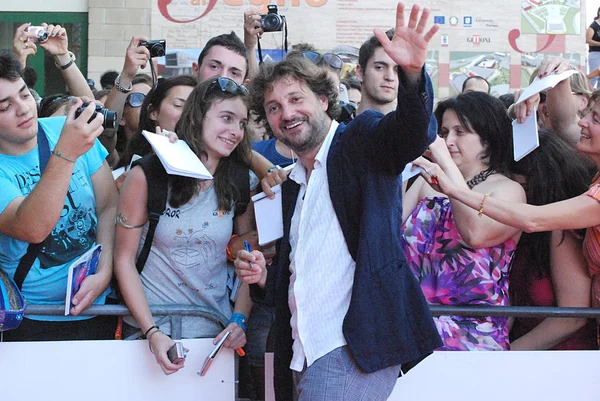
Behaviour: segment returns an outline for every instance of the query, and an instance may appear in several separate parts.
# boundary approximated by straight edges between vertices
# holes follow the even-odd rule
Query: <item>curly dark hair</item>
[[[327,115],[334,121],[340,114],[341,110],[338,97],[339,89],[326,70],[315,65],[311,62],[303,58],[293,57],[284,60],[278,63],[265,63],[261,64],[258,74],[251,82],[250,91],[251,98],[250,108],[257,116],[256,120],[258,123],[267,122],[266,113],[264,108],[265,92],[271,91],[276,83],[282,79],[292,77],[306,84],[310,90],[318,96],[325,96],[328,101]]]
[[[204,117],[215,102],[227,99],[241,98],[246,105],[248,101],[248,93],[239,91],[234,94],[220,90],[216,83],[219,78],[215,77],[207,80],[196,86],[186,101],[182,114],[175,131],[180,139],[185,140],[192,150],[200,157],[207,154],[203,138]],[[219,210],[230,211],[240,195],[234,183],[233,174],[234,163],[242,163],[249,165],[251,157],[251,142],[248,135],[244,135],[242,140],[229,156],[221,159],[214,175],[214,184],[218,202]],[[188,202],[199,190],[198,179],[180,176],[172,176],[171,181],[171,189],[169,202],[171,206],[176,208]]]

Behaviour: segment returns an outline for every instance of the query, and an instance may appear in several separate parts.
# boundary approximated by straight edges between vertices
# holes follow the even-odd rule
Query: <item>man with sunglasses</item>
[[[269,124],[275,135],[296,152],[298,160],[287,181],[282,184],[282,197],[284,236],[277,244],[278,261],[266,270],[264,257],[259,251],[238,251],[235,263],[237,276],[250,285],[254,299],[276,306],[276,316],[272,331],[275,352],[274,381],[277,400],[386,400],[392,392],[402,365],[414,365],[442,344],[417,281],[410,271],[400,246],[401,192],[399,177],[406,164],[423,153],[436,136],[432,86],[424,68],[428,44],[438,29],[437,24],[426,31],[429,8],[420,15],[420,5],[413,5],[407,27],[404,22],[404,4],[398,3],[396,29],[390,41],[382,30],[374,31],[392,62],[400,66],[395,75],[399,82],[397,110],[385,116],[377,111],[367,111],[342,128],[335,122],[339,109],[334,83],[321,71],[303,59],[293,58],[277,64],[263,64],[251,87],[252,109]]]

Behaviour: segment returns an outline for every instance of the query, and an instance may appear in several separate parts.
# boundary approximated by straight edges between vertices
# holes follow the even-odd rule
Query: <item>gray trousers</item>
[[[317,360],[309,367],[305,366],[302,372],[293,371],[294,389],[294,401],[382,401],[387,400],[393,390],[400,370],[400,366],[394,366],[371,373],[366,373],[359,368],[351,355],[347,346],[343,346],[332,351]]]

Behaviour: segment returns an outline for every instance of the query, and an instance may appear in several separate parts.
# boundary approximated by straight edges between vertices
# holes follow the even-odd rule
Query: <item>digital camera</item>
[[[150,54],[150,58],[161,57],[165,56],[166,50],[166,39],[158,39],[160,40],[155,40],[143,41],[139,43],[139,46],[144,46],[149,50]]]
[[[185,348],[184,348],[182,343],[180,342],[175,342],[175,344],[167,351],[167,355],[170,361],[173,363],[177,364],[185,360],[186,356]]]
[[[285,21],[285,16],[278,14],[278,8],[276,4],[271,4],[267,6],[268,10],[268,14],[261,14],[261,20],[264,33],[265,32],[275,32],[282,31]]]
[[[29,26],[26,30],[28,33],[33,32],[35,35],[35,37],[29,39],[35,42],[43,42],[47,41],[49,36],[47,31],[46,30],[46,29],[41,26]]]
[[[88,122],[89,123],[95,118],[98,113],[102,114],[104,118],[103,125],[104,129],[115,129],[117,126],[117,113],[108,109],[104,108],[100,105],[95,103],[95,110]],[[78,118],[83,111],[91,102],[84,102],[81,107],[78,108],[75,113],[75,118]]]

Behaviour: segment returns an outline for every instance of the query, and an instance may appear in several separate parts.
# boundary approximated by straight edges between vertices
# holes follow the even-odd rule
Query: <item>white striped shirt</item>
[[[342,332],[342,324],[350,303],[355,267],[355,263],[350,254],[330,198],[326,164],[330,146],[339,123],[333,121],[329,131],[315,159],[314,167],[307,186],[305,168],[299,161],[288,177],[301,185],[291,223],[290,236],[290,270],[291,274],[288,300],[291,313],[291,323],[293,342],[293,357],[289,368],[301,372],[306,361],[308,367],[318,359],[336,348],[347,344]]]

